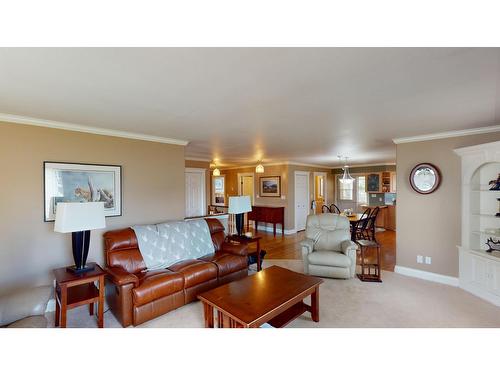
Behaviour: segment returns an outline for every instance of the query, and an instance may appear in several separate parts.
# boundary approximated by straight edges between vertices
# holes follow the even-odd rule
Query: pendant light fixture
[[[258,174],[260,174],[264,173],[264,167],[259,160],[259,164],[256,166],[255,171]]]
[[[349,170],[349,168],[347,164],[347,157],[344,157],[344,160],[345,164],[343,168],[343,174],[341,178],[339,180],[343,183],[348,183],[353,181],[355,179],[350,175]],[[342,162],[342,156],[339,155],[338,157]]]
[[[215,168],[214,169],[212,175],[216,177],[220,176],[220,171],[217,167],[215,160],[214,163],[213,162]]]

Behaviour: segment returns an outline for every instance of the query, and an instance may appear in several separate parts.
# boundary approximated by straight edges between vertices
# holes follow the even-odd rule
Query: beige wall
[[[205,193],[206,191],[206,202],[207,208],[211,201],[211,177],[210,162],[191,160],[186,159],[185,162],[185,167],[188,168],[197,168],[204,169],[206,170],[205,174],[206,182]]]
[[[397,144],[397,265],[452,276],[458,276],[458,251],[456,247],[461,241],[460,231],[461,209],[461,178],[460,159],[452,150],[456,148],[496,141],[500,140],[500,132],[494,133],[421,142]],[[408,178],[412,168],[417,164],[422,162],[429,162],[436,165],[440,169],[442,176],[442,183],[438,190],[428,195],[422,195],[415,192],[410,187]],[[419,264],[415,261],[417,255],[432,256],[432,265]]]
[[[158,222],[168,219],[181,219],[184,215],[185,204],[184,191],[184,147],[164,144],[23,125],[0,123],[0,168],[1,172],[0,217],[0,292],[26,285],[51,283],[52,277],[51,269],[72,264],[71,245],[71,234],[53,233],[53,223],[43,222],[43,161],[56,161],[122,165],[122,192],[123,216],[106,218],[107,230],[126,227],[133,224]],[[96,230],[92,232],[89,260],[103,264],[102,230]]]
[[[226,175],[226,194],[229,196],[238,195],[238,173],[254,173],[255,196],[259,195],[259,178],[267,176],[281,176],[281,194],[285,199],[265,197],[255,198],[255,204],[263,206],[281,206],[285,207],[285,229],[289,230],[294,229],[295,224],[294,211],[294,171],[306,171],[310,172],[310,200],[313,200],[314,188],[314,172],[327,172],[327,199],[329,203],[333,203],[334,195],[333,175],[331,174],[331,170],[312,167],[300,166],[288,164],[265,166],[265,174],[255,174],[255,167],[251,167],[221,170],[221,175]]]

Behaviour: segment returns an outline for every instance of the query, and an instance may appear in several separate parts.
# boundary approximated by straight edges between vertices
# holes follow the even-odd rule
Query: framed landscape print
[[[260,177],[260,197],[281,197],[281,186],[280,182],[281,178],[280,176],[268,176],[264,177]]]
[[[55,162],[50,162],[46,161],[44,164],[44,221],[54,221],[58,202],[104,202],[105,216],[109,217],[114,216],[121,216],[122,212],[121,187],[121,166],[109,165],[86,164]]]

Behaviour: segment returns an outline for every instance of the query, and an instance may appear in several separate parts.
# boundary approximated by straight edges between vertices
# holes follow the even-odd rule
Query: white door
[[[186,217],[204,216],[206,208],[205,199],[205,169],[186,168],[185,174],[186,198],[186,207],[185,211]]]
[[[309,172],[295,172],[295,227],[296,231],[300,231],[306,229],[306,223],[307,217],[309,213]]]
[[[254,205],[254,174],[252,173],[238,173],[239,187],[238,191],[239,195],[248,196],[252,197],[251,198],[251,204]]]

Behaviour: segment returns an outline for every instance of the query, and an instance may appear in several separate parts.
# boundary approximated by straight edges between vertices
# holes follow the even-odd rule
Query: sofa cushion
[[[176,263],[168,268],[168,269],[172,271],[181,273],[184,277],[184,289],[212,280],[217,279],[218,268],[215,264],[201,260],[197,259],[190,259],[192,260],[187,260]]]
[[[133,301],[136,306],[140,306],[165,296],[167,296],[183,290],[184,284],[184,278],[182,274],[168,270],[161,270],[157,271],[147,272],[138,275],[140,284],[138,287],[133,289]]]
[[[351,259],[347,256],[340,252],[334,251],[314,251],[308,255],[308,260],[310,264],[317,265],[323,265],[328,266],[349,268],[351,265]]]
[[[247,268],[248,264],[247,257],[239,256],[234,255],[226,253],[219,252],[214,254],[210,254],[200,258],[202,260],[214,263],[218,269],[218,277],[222,277],[227,275]]]

